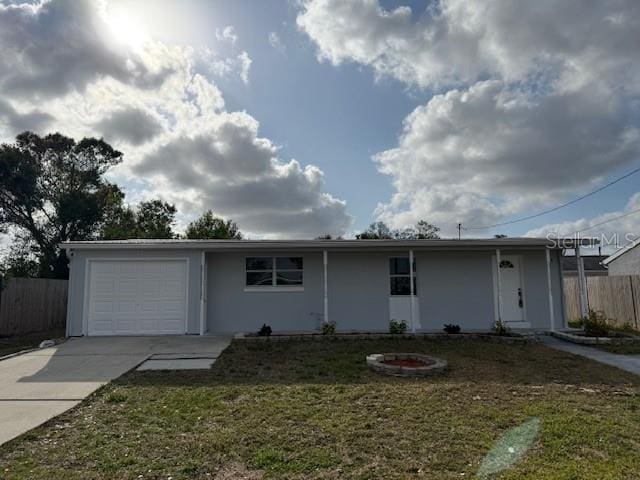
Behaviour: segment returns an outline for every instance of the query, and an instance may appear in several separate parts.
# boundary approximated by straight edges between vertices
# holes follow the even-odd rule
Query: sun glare
[[[149,38],[145,31],[141,22],[130,14],[123,8],[120,7],[111,9],[106,12],[104,17],[111,34],[115,41],[136,49],[140,49]]]

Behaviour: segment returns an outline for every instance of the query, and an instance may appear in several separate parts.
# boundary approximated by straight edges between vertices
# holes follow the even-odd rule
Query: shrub
[[[272,329],[269,325],[265,324],[264,323],[256,335],[261,336],[270,336],[272,333]]]
[[[322,325],[322,334],[325,335],[334,335],[336,330],[336,326],[335,322],[324,322]]]
[[[571,328],[582,328],[583,326],[582,319],[580,318],[576,319],[570,320],[568,322],[568,326]]]
[[[406,332],[407,328],[407,324],[405,320],[400,321],[393,319],[389,322],[389,333],[394,334],[403,334]]]
[[[458,334],[461,332],[461,328],[459,325],[455,324],[445,324],[443,329],[446,333],[451,334]]]
[[[505,322],[500,319],[499,319],[494,322],[494,323],[492,327],[492,331],[497,335],[509,335],[510,333],[510,329],[506,324]]]
[[[589,309],[588,316],[580,318],[586,336],[593,337],[606,337],[611,329],[607,319],[603,312],[593,310]]]

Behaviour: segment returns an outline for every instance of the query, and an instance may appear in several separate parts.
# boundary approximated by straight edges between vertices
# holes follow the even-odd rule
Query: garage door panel
[[[94,335],[178,334],[186,333],[186,262],[182,260],[161,260],[145,261],[133,260],[131,261],[93,261],[90,266],[88,313],[88,334]]]

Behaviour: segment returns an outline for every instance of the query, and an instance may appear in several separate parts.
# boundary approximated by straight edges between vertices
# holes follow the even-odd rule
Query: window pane
[[[390,259],[390,275],[409,275],[410,271],[409,270],[409,257],[396,257]]]
[[[246,257],[246,270],[271,270],[273,267],[272,257]]]
[[[303,285],[303,275],[302,271],[289,271],[287,272],[277,272],[276,277],[276,285]]]
[[[276,257],[276,270],[303,270],[303,257]]]
[[[272,272],[246,272],[246,286],[257,286],[268,285],[268,286],[272,285]]]
[[[410,288],[409,277],[408,276],[404,277],[390,277],[390,295],[410,295]]]

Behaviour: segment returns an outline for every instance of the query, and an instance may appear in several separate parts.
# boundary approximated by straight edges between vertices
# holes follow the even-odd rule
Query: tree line
[[[209,210],[188,225],[182,236],[174,231],[177,210],[174,205],[159,199],[145,200],[133,208],[125,202],[125,194],[119,186],[107,180],[104,175],[111,169],[122,162],[123,154],[101,139],[87,138],[77,141],[58,133],[40,136],[29,131],[18,135],[14,143],[0,145],[0,233],[10,233],[13,239],[0,269],[3,275],[68,278],[68,261],[65,254],[58,246],[64,241],[79,240],[169,239],[174,238],[199,239],[241,239],[242,235],[236,223],[216,216]],[[383,239],[438,238],[438,228],[421,220],[413,229],[393,230],[382,222],[373,223],[364,231],[356,235],[356,239]],[[318,238],[332,238],[327,235]]]

